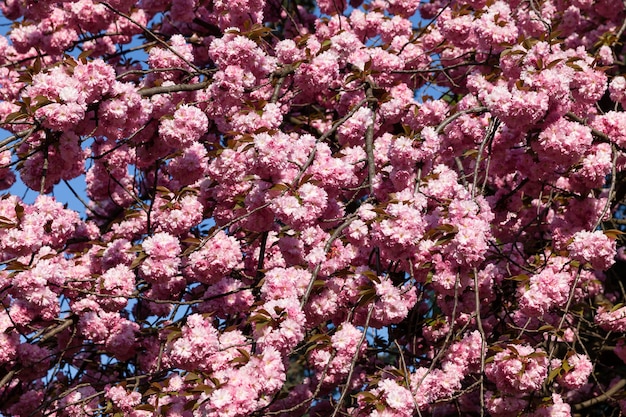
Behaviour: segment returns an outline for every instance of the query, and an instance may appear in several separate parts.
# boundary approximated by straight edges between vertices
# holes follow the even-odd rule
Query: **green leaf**
[[[548,379],[547,377],[548,382],[551,382],[555,380],[560,374],[562,370],[561,366],[550,371],[549,375],[548,373]]]
[[[372,300],[376,297],[376,293],[374,289],[372,289],[374,288],[361,292],[361,296],[357,304],[357,306],[362,306],[366,305]]]
[[[526,274],[521,274],[519,275],[518,275],[506,278],[504,279],[508,280],[520,282],[526,282],[531,278]]]
[[[357,394],[357,396],[361,397],[362,400],[367,403],[373,403],[378,402],[378,397],[375,395],[368,391],[364,391]]]
[[[149,256],[144,252],[142,252],[135,258],[131,264],[130,269],[135,269]]]

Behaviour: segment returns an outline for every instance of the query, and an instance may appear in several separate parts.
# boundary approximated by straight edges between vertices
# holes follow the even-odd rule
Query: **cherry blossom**
[[[593,407],[609,416],[624,413],[626,304],[623,286],[626,146],[626,78],[624,38],[626,7],[619,1],[424,0],[329,0],[284,2],[276,0],[74,1],[54,2],[6,0],[0,7],[7,24],[0,40],[0,187],[0,346],[0,414],[8,416],[158,415],[171,416],[324,416],[587,415]]]

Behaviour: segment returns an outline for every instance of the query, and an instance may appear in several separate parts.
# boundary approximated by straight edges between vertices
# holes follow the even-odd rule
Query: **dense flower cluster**
[[[625,413],[626,299],[621,279],[625,262],[623,228],[626,161],[626,90],[625,5],[620,1],[417,0],[280,0],[62,1],[5,0],[0,11],[12,23],[0,40],[0,127],[7,132],[0,143],[0,199],[0,414],[10,416],[160,415],[177,417],[312,416],[572,415],[598,404],[606,415]],[[64,205],[67,186],[86,208],[80,214]]]

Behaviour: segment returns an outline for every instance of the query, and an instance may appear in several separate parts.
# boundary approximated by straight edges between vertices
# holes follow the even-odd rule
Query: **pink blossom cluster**
[[[3,226],[0,230],[0,248],[2,248],[2,259],[8,259],[17,256],[35,253],[45,245],[55,249],[63,246],[67,240],[77,234],[80,223],[78,213],[66,209],[52,197],[40,195],[31,206],[26,204],[17,197],[13,196],[0,200],[0,215],[2,219]]]
[[[626,307],[621,307],[617,306],[612,308],[607,308],[607,306],[600,306],[595,317],[595,321],[603,330],[610,331],[622,332],[626,330]]]
[[[568,300],[572,285],[574,281],[574,277],[570,271],[559,271],[554,267],[548,267],[536,275],[531,276],[526,287],[520,288],[520,310],[526,315],[530,317],[541,316],[553,308],[563,307]]]
[[[4,190],[10,188],[16,180],[16,177],[12,170],[9,168],[11,161],[11,152],[7,150],[0,153],[0,189]]]
[[[217,331],[209,321],[200,315],[196,314],[187,317],[187,322],[183,328],[181,336],[172,345],[169,360],[176,366],[185,369],[195,369],[203,366],[207,358],[218,351],[220,344]]]
[[[302,310],[296,297],[290,297],[281,299],[271,299],[260,305],[258,309],[254,312],[252,317],[256,317],[256,323],[254,336],[259,346],[263,349],[269,347],[273,347],[282,353],[289,352],[302,341],[305,335],[306,322],[306,318]]]
[[[493,356],[493,361],[487,364],[485,371],[486,376],[496,384],[497,388],[507,394],[528,393],[538,390],[542,385],[548,374],[548,361],[546,353],[541,350],[535,349],[527,345],[510,345],[505,347],[502,351]]]
[[[328,416],[568,415],[586,412],[599,401],[609,414],[624,411],[622,362],[625,358],[626,301],[620,279],[624,260],[622,229],[626,135],[623,26],[626,6],[616,1],[426,0],[322,0],[315,2],[282,2],[277,0],[71,1],[54,2],[6,0],[0,4],[1,15],[12,23],[0,39],[0,127],[11,134],[0,141],[0,187],[10,193],[0,197],[0,414],[9,416],[114,414],[134,416]],[[86,209],[80,214],[63,206],[65,181]],[[22,199],[14,195],[18,179],[29,189]],[[72,180],[84,178],[84,191]]]
[[[319,374],[325,377],[323,381],[328,384],[333,384],[345,377],[348,373],[350,364],[354,356],[363,354],[368,345],[364,340],[361,345],[362,336],[362,332],[350,323],[345,322],[338,329],[331,337],[327,344],[311,351],[310,356],[310,361]]]
[[[162,231],[177,236],[182,235],[202,221],[203,207],[201,203],[196,196],[188,194],[180,197],[174,197],[167,195],[155,198],[152,216],[152,223],[156,226],[156,230]]]
[[[575,354],[566,358],[568,369],[564,375],[558,379],[558,383],[563,387],[574,390],[580,388],[587,383],[589,377],[592,371],[593,366],[591,360],[585,355]]]
[[[601,270],[605,270],[611,267],[615,261],[614,259],[616,254],[615,241],[611,239],[601,231],[589,232],[582,231],[575,234],[573,241],[568,247],[572,258],[584,263],[589,262],[593,269]]]
[[[205,242],[195,251],[189,255],[188,260],[185,266],[185,273],[194,279],[201,282],[210,283],[218,281],[228,271],[238,268],[241,263],[242,254],[240,244],[238,240],[231,236],[227,236],[223,231],[220,231]],[[171,259],[175,258],[176,254],[172,254]],[[165,252],[163,255],[168,256]]]
[[[168,145],[176,149],[180,148],[184,149],[199,139],[207,131],[208,125],[208,118],[199,108],[187,105],[183,105],[174,112],[173,119],[163,119],[159,128],[159,134],[162,140]]]
[[[110,387],[106,391],[106,397],[113,402],[114,406],[126,413],[131,413],[134,407],[140,404],[141,398],[141,394],[135,391],[130,393],[127,390],[120,386]]]
[[[231,368],[224,372],[218,373],[215,376],[218,381],[225,381],[212,391],[210,395],[202,394],[199,399],[202,404],[198,412],[208,416],[246,416],[253,410],[269,405],[269,398],[277,392],[285,381],[284,365],[279,352],[272,348],[268,348],[259,355],[252,356],[245,365],[237,368]],[[259,383],[249,376],[254,375],[259,379]]]
[[[180,261],[179,257],[181,250],[179,242],[174,236],[164,232],[160,232],[149,237],[142,243],[142,247],[147,257],[142,263],[140,267],[140,271],[143,277],[148,281],[157,282],[168,280],[178,273],[178,269],[180,265]]]
[[[100,309],[96,301],[86,299],[76,303],[73,307],[74,312],[81,315],[78,325],[78,329],[80,333],[84,338],[92,343],[102,346],[108,354],[122,361],[127,360],[135,354],[136,350],[136,334],[139,330],[138,324],[123,317],[116,312],[107,312]]]

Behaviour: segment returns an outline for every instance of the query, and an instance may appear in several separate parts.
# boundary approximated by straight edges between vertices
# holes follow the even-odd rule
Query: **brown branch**
[[[261,237],[261,241],[260,245],[259,256],[256,274],[256,278],[259,282],[264,275],[263,271],[264,267],[264,261],[265,255],[268,236],[268,231],[263,231]]]
[[[68,318],[69,319],[65,319],[63,323],[57,327],[56,327],[52,329],[46,333],[40,338],[38,342],[43,342],[53,337],[64,330],[71,326],[74,322],[72,319]]]
[[[492,119],[484,139],[483,140],[480,145],[476,160],[474,171],[474,175],[472,187],[471,192],[472,199],[475,199],[475,195],[478,184],[478,176],[479,172],[480,164],[484,150],[488,142],[492,141],[500,124],[499,119]],[[485,172],[485,176],[487,176],[489,172]]]
[[[480,386],[480,416],[483,417],[485,409],[485,388],[484,383],[485,359],[486,335],[482,323],[482,319],[480,311],[480,308],[482,304],[480,298],[480,294],[478,278],[478,272],[476,268],[474,268],[474,292],[475,298],[474,300],[475,304],[476,324],[481,337],[480,368],[481,373],[479,378]],[[496,127],[494,127],[493,132],[495,132]]]
[[[144,97],[148,97],[159,94],[166,94],[178,92],[189,91],[195,91],[203,89],[209,86],[210,82],[209,80],[200,83],[188,84],[178,84],[165,86],[161,86],[141,89],[137,92]]]
[[[188,65],[195,71],[199,73],[203,72],[199,68],[189,61],[179,53],[166,42],[164,41],[148,28],[135,20],[130,16],[126,14],[119,11],[106,2],[102,1],[101,4],[114,13],[126,19],[141,29],[156,41],[171,52]]]
[[[626,149],[615,144],[613,140],[609,136],[602,132],[594,128],[591,128],[592,135],[598,138],[600,143],[606,143],[614,145],[617,149],[623,152],[626,152]],[[589,126],[586,120],[578,116],[571,112],[567,112],[565,116],[568,120],[574,121],[586,126]]]
[[[412,69],[394,70],[390,71],[391,73],[408,74],[416,74],[438,72],[444,72],[453,69],[461,67],[468,67],[473,66],[486,65],[486,62],[473,62],[465,61],[460,63],[454,64],[440,68],[416,69]]]
[[[372,303],[369,308],[365,323],[363,327],[363,333],[357,345],[355,354],[353,356],[350,367],[348,375],[343,390],[331,417],[336,417],[339,410],[345,399],[347,392],[350,387],[350,383],[359,356],[359,352],[362,345],[367,335],[369,324],[374,307],[375,303]]]
[[[272,415],[288,413],[295,411],[305,406],[309,403],[313,402],[317,397],[320,392],[327,374],[329,368],[332,362],[335,358],[337,354],[336,350],[331,353],[331,354],[322,372],[315,390],[310,397],[291,407],[286,409],[271,411],[265,411],[263,415]]]
[[[365,98],[356,104],[347,114],[340,119],[333,123],[330,129],[323,134],[316,140],[316,144],[322,142],[327,139],[343,124],[359,110],[367,101]],[[297,186],[304,174],[306,170],[313,162],[315,158],[316,152],[317,147],[314,147],[309,155],[309,157],[292,183],[292,187]]]
[[[12,141],[23,139],[31,135],[37,128],[37,126],[33,126],[33,127],[16,133],[8,137],[4,140],[0,142],[0,153],[11,148],[6,146],[14,142]]]
[[[368,82],[365,91],[369,109],[371,110],[372,114],[371,120],[366,129],[365,136],[365,140],[367,159],[369,189],[369,193],[373,198],[374,192],[374,179],[376,174],[375,167],[375,161],[373,149],[374,132],[376,119],[377,100],[374,95],[374,86],[372,82]]]
[[[4,387],[13,377],[16,373],[16,371],[14,370],[10,370],[0,381],[0,388]]]
[[[330,250],[333,242],[338,238],[342,231],[352,223],[358,216],[356,215],[351,215],[339,226],[335,230],[326,243],[324,247],[324,253],[327,254]],[[311,294],[322,264],[325,261],[320,261],[316,266],[313,272],[305,293],[301,301],[300,306],[302,310]]]
[[[611,176],[611,183],[609,189],[606,203],[603,208],[600,215],[597,220],[596,224],[592,230],[597,230],[602,223],[602,219],[604,218],[608,211],[611,205],[616,193],[617,173],[617,165],[618,153],[615,145],[611,144],[612,157]]]
[[[583,409],[608,400],[615,394],[619,391],[626,386],[626,379],[620,379],[617,383],[604,393],[598,396],[574,405],[572,406],[573,410],[578,411]]]
[[[48,170],[49,161],[48,154],[48,149],[47,145],[48,144],[44,145],[42,150],[44,161],[43,159],[42,173],[42,177],[40,183],[40,189],[39,193],[44,195],[47,174]]]
[[[481,114],[489,111],[488,107],[475,107],[466,110],[460,111],[450,116],[446,119],[440,123],[436,130],[436,133],[439,134],[451,123],[458,118],[464,115],[469,114]]]
[[[280,92],[288,75],[289,75],[295,72],[294,66],[290,65],[286,65],[282,70],[275,72],[272,76],[273,78],[277,78],[276,84],[275,84],[273,93],[270,99],[270,103],[275,103],[279,100]]]
[[[125,77],[132,75],[145,75],[157,73],[171,72],[176,71],[183,72],[189,74],[193,74],[189,69],[180,67],[170,67],[166,68],[153,68],[145,70],[130,70],[123,73],[117,76],[116,75],[116,80],[120,80]]]

